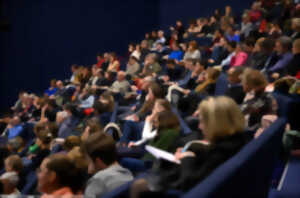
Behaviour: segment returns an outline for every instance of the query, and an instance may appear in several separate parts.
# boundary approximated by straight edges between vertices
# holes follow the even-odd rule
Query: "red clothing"
[[[40,198],[72,198],[76,196],[76,197],[79,195],[74,195],[74,194],[71,189],[70,187],[65,187],[61,188],[55,191],[51,194],[45,194]]]
[[[248,54],[244,52],[239,52],[239,53],[232,57],[230,62],[230,66],[233,67],[237,66],[241,66],[245,64],[247,60],[248,56]]]
[[[98,64],[96,64],[98,68],[101,68],[103,63],[106,61],[103,59],[100,60],[96,63]]]

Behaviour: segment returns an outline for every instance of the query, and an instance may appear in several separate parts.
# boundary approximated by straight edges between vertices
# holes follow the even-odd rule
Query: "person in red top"
[[[101,53],[97,53],[97,64],[96,64],[98,68],[101,68],[103,63],[105,62],[105,59],[104,59],[102,54]]]

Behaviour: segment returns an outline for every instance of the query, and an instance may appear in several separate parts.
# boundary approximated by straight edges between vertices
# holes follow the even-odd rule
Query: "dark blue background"
[[[1,14],[11,22],[11,31],[7,32],[0,32],[0,52],[1,86],[0,113],[16,101],[18,91],[22,90],[26,90],[31,92],[40,93],[47,88],[51,78],[64,79],[70,76],[70,65],[74,63],[79,64],[90,65],[96,62],[95,57],[96,52],[115,51],[119,54],[125,54],[129,42],[135,42],[141,40],[145,33],[153,29],[166,28],[170,25],[175,23],[175,19],[182,19],[186,21],[191,18],[211,15],[214,9],[219,7],[222,8],[228,4],[232,5],[234,9],[240,12],[245,8],[249,7],[251,1],[227,0],[213,0],[209,1],[193,0],[146,0],[144,1],[138,0],[44,0],[4,0],[5,10]]]

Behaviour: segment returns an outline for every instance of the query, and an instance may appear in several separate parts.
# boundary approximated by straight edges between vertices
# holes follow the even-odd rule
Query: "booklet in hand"
[[[180,160],[178,160],[176,159],[174,154],[170,153],[160,149],[153,147],[149,145],[147,145],[146,144],[145,149],[156,158],[159,159],[164,159],[171,162],[178,164],[180,164]]]

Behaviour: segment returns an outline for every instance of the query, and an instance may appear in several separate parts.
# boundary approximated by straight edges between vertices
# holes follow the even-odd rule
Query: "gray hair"
[[[291,38],[286,36],[283,36],[281,37],[277,40],[281,45],[283,48],[290,50],[292,47],[292,40]]]

